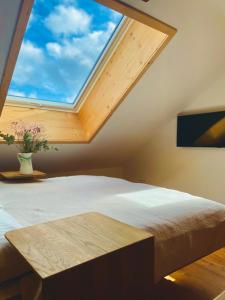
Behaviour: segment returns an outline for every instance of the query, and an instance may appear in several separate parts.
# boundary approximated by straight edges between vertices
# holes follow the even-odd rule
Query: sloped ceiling
[[[0,2],[0,52],[0,78],[2,78],[3,71],[4,69],[5,63],[10,45],[17,18],[19,8],[20,8],[21,1],[19,0],[14,0],[6,1],[8,0],[3,0],[1,1]]]
[[[225,71],[225,7],[224,0],[151,0],[148,4],[137,0],[126,0],[125,2],[173,26],[178,29],[177,34],[160,56],[155,62],[102,129],[90,145],[59,145],[59,152],[53,153],[45,153],[36,155],[36,166],[48,171],[67,170],[72,170],[96,167],[107,167],[121,165],[145,143],[150,139],[153,131],[186,107],[196,95],[200,93]],[[18,0],[9,1],[3,0],[0,4],[0,47],[7,47],[11,36],[9,19],[12,23],[11,30],[15,20],[15,11],[19,4]],[[0,144],[0,169],[13,168],[16,163],[15,155],[16,150]],[[6,5],[11,15],[7,18],[2,18],[4,5]],[[0,53],[0,73],[4,60],[4,55]]]

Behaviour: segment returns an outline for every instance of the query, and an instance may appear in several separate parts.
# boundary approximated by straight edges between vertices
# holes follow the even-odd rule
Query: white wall
[[[96,169],[84,170],[69,172],[65,172],[57,173],[59,172],[54,173],[54,172],[49,174],[48,173],[49,177],[53,177],[73,175],[87,175],[100,176],[104,176],[118,178],[123,178],[123,168],[121,167],[114,167],[110,168],[104,168]]]
[[[148,143],[126,163],[125,173],[127,178],[136,181],[141,181],[170,188],[176,189],[213,199],[225,204],[225,148],[220,149],[216,148],[176,148],[176,115],[166,124],[157,130]],[[192,104],[186,107],[185,111],[213,111],[225,109],[225,75],[223,75],[207,88],[198,96],[193,100]]]
[[[105,168],[105,167],[100,165],[99,164],[97,168],[91,161],[87,160],[85,164],[84,160],[81,164],[86,166],[85,170],[84,168],[80,169],[80,164],[75,165],[74,163],[70,161],[70,156],[68,156],[66,151],[59,153],[55,151],[52,151],[47,154],[45,152],[34,154],[32,158],[33,164],[34,169],[46,172],[50,176],[64,176],[72,174],[77,175],[93,175],[114,177],[123,178],[123,170],[122,166],[113,166]],[[17,149],[14,145],[10,146],[4,145],[0,145],[0,171],[19,170],[19,163],[17,159]],[[1,151],[4,152],[4,155],[1,154]]]

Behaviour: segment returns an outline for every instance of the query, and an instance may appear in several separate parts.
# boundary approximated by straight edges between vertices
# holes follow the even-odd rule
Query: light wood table
[[[125,224],[98,213],[88,213],[81,215],[15,230],[6,233],[6,238],[24,258],[29,264],[39,279],[40,284],[31,283],[31,277],[27,281],[27,286],[35,286],[39,288],[40,298],[36,298],[30,294],[26,297],[26,292],[24,292],[24,299],[73,300],[112,300],[149,299],[150,288],[153,281],[153,260],[154,238],[149,232]],[[23,286],[23,292],[27,289]]]
[[[35,170],[34,169],[33,174],[22,174],[18,171],[14,171],[0,172],[0,174],[3,178],[8,180],[27,179],[38,179],[46,177],[47,174],[43,172]]]

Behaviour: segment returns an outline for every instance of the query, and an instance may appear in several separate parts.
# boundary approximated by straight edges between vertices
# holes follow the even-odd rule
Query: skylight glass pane
[[[22,98],[32,98],[34,103],[38,103],[38,100],[50,101],[53,103],[64,103],[71,104],[75,103],[79,94],[91,73],[117,28],[121,22],[123,16],[116,12],[99,4],[93,0],[54,0],[48,1],[40,0],[36,0],[32,12],[23,41],[9,90],[8,96],[18,97],[18,101]]]

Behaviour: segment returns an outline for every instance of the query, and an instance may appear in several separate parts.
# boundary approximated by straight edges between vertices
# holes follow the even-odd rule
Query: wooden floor
[[[152,300],[211,300],[218,296],[221,292],[225,290],[225,248],[220,250],[178,271],[170,275],[168,279],[162,280],[156,287],[154,291],[154,296]]]
[[[211,300],[218,296],[221,292],[225,290],[225,248],[220,250],[178,271],[172,274],[166,279],[162,280],[155,288],[153,297],[149,300]]]

